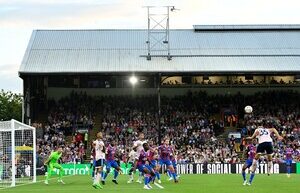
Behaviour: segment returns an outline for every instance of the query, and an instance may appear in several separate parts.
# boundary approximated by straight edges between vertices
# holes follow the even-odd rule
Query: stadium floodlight
[[[133,75],[133,76],[130,77],[129,80],[132,85],[134,85],[138,82],[137,77]]]

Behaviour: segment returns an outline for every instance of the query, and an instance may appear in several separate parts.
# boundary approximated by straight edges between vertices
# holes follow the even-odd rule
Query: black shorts
[[[95,168],[99,167],[104,166],[105,160],[106,159],[100,159],[96,161],[95,164]]]
[[[263,153],[272,154],[273,152],[273,147],[272,142],[264,142],[260,144],[259,144],[257,148],[257,153]]]
[[[134,162],[128,162],[128,164],[129,164],[133,167],[134,166]]]

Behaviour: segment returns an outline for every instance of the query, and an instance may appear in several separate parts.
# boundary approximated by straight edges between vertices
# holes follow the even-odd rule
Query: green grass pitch
[[[300,175],[292,174],[290,178],[283,174],[276,174],[269,176],[262,174],[256,175],[254,180],[252,186],[242,186],[242,176],[234,174],[218,175],[209,175],[205,174],[203,175],[182,175],[178,184],[168,181],[167,180],[166,176],[162,176],[162,185],[165,189],[161,189],[154,185],[152,190],[143,190],[143,184],[139,184],[135,182],[131,184],[127,184],[128,175],[120,175],[118,181],[120,185],[116,185],[111,182],[112,175],[108,177],[106,184],[103,189],[94,189],[91,184],[92,184],[91,178],[88,176],[68,176],[64,178],[66,185],[58,184],[56,178],[51,178],[49,186],[40,181],[44,178],[39,176],[39,182],[34,184],[19,186],[14,188],[0,189],[0,193],[90,193],[98,192],[113,193],[117,192],[120,193],[132,193],[151,192],[174,193],[249,193],[295,193],[300,192]]]

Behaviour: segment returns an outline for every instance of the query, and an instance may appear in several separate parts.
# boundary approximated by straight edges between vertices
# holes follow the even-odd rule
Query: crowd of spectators
[[[275,127],[286,139],[282,142],[276,142],[275,149],[275,159],[279,162],[283,157],[283,150],[287,144],[292,145],[297,152],[300,146],[299,138],[300,134],[300,106],[299,93],[291,91],[270,91],[248,96],[240,93],[233,95],[209,95],[205,92],[189,93],[183,96],[171,97],[161,97],[161,118],[158,117],[157,102],[156,96],[104,96],[91,97],[84,93],[73,93],[68,97],[64,98],[57,102],[53,100],[49,101],[50,110],[47,124],[43,127],[44,133],[38,141],[38,153],[43,159],[57,144],[66,147],[63,162],[81,162],[85,157],[87,146],[87,136],[77,137],[69,143],[65,143],[65,135],[70,135],[69,128],[73,131],[80,122],[90,130],[102,131],[107,139],[114,139],[123,154],[129,151],[139,132],[143,132],[148,139],[159,145],[159,135],[163,137],[168,136],[177,150],[177,159],[179,163],[207,163],[211,162],[218,163],[236,163],[241,161],[234,144],[225,138],[218,138],[224,131],[226,124],[224,117],[217,118],[213,115],[222,114],[224,109],[238,117],[236,126],[241,129],[242,137],[239,149],[244,150],[243,138],[247,135],[251,135],[257,126],[263,122],[266,126]],[[254,113],[246,116],[242,109],[247,105],[253,106]],[[100,127],[94,127],[95,117],[100,117]],[[158,121],[160,121],[161,130],[157,129]],[[92,136],[88,137],[92,139],[96,137]]]
[[[224,125],[223,121],[216,120],[210,117],[212,112],[218,112],[218,107],[214,105],[210,106],[208,101],[210,98],[198,93],[194,97],[192,93],[189,93],[185,96],[170,98],[162,97],[162,111],[160,119],[160,131],[157,130],[158,121],[156,97],[155,96],[141,97],[111,97],[109,101],[107,100],[101,109],[103,110],[102,115],[102,124],[99,130],[105,133],[107,138],[114,138],[124,152],[128,152],[130,147],[132,147],[132,142],[136,140],[136,137],[139,132],[143,132],[148,140],[149,139],[155,144],[159,144],[159,134],[162,138],[167,135],[170,139],[172,144],[176,146],[176,148],[181,150],[190,147],[190,149],[199,148],[212,141],[216,141],[215,135],[222,133],[224,129]],[[181,154],[181,160],[194,161],[190,160],[191,156],[183,151]],[[197,101],[200,96],[207,99],[201,102]]]
[[[49,112],[48,117],[48,123],[51,128],[58,131],[64,131],[64,133],[71,134],[79,128],[83,128],[92,129],[94,125],[95,115],[96,111],[97,103],[94,103],[94,97],[89,96],[85,93],[81,93],[71,92],[70,96],[62,98],[59,101],[51,100],[48,101]]]
[[[217,80],[206,77],[208,78],[204,78],[201,80],[196,80],[193,82],[188,81],[186,82],[174,79],[172,80],[168,80],[163,82],[163,85],[179,85],[177,86],[184,85],[227,85],[225,86],[232,85],[261,85],[288,85],[295,85],[299,84],[299,80],[295,79],[285,80],[281,78],[280,79],[274,79],[274,77],[273,77],[268,81],[264,79],[253,79],[253,77],[250,77],[246,79],[242,78],[236,78],[228,79],[227,77],[219,78]]]
[[[62,131],[58,132],[54,130],[48,129],[49,130],[46,129],[44,133],[42,138],[37,138],[37,165],[41,168],[53,149],[57,149],[55,148],[59,146],[62,147],[64,151],[61,160],[64,163],[83,163],[86,158],[86,149],[83,140],[79,140],[77,139],[73,140],[70,142],[66,142],[66,138]]]

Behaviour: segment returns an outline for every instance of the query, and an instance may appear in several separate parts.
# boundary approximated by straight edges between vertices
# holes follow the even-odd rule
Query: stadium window
[[[192,77],[188,76],[183,76],[182,79],[182,83],[185,84],[191,84],[192,82]]]
[[[253,80],[253,75],[245,75],[245,80]]]
[[[208,75],[204,75],[203,78],[203,80],[209,80],[209,76]]]

